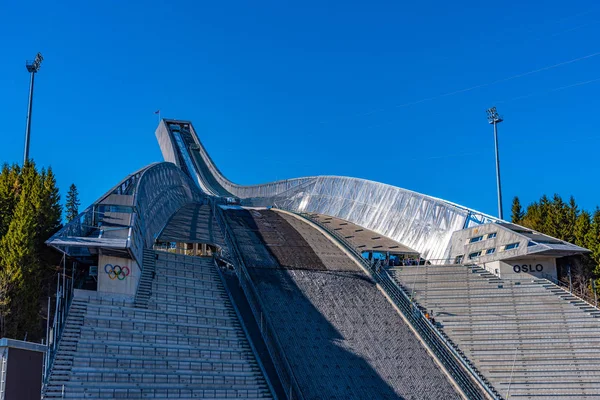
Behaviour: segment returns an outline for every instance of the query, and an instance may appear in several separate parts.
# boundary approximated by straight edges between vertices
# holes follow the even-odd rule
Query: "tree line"
[[[588,249],[591,253],[580,256],[567,258],[559,267],[559,273],[567,281],[569,272],[580,293],[591,297],[593,286],[600,287],[600,225],[600,208],[596,207],[592,213],[580,208],[572,195],[566,203],[557,193],[551,199],[544,195],[537,201],[532,202],[524,209],[518,197],[513,198],[511,218],[512,222],[553,237]],[[595,285],[592,285],[591,279],[595,280]]]
[[[55,176],[51,168],[38,170],[34,162],[30,161],[21,166],[4,164],[0,173],[0,336],[19,339],[37,340],[45,336],[45,310],[48,296],[54,293],[57,273],[60,268],[61,254],[44,243],[62,227],[62,206]],[[70,192],[71,201],[66,205],[67,216],[71,219],[77,215],[78,201],[76,188],[72,184]]]

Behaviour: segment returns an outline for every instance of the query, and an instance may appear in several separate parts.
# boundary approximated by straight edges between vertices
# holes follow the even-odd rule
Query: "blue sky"
[[[600,204],[597,155],[600,143],[597,118],[600,101],[600,4],[593,1],[425,2],[293,2],[272,1],[250,2],[151,1],[53,2],[0,2],[0,73],[1,161],[22,162],[29,78],[23,62],[41,51],[46,58],[37,77],[32,128],[31,157],[40,165],[54,167],[63,195],[72,181],[79,187],[83,206],[88,205],[127,174],[162,158],[154,136],[157,120],[154,110],[161,109],[163,117],[191,120],[217,165],[233,182],[248,184],[315,174],[336,174],[370,179],[444,198],[494,215],[497,211],[492,128],[486,122],[485,109],[495,104],[506,120],[499,126],[505,214],[509,214],[511,198],[518,194],[525,204],[547,194],[573,195],[588,210]]]

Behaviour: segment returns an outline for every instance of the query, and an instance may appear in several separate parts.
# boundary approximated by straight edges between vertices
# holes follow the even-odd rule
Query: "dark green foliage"
[[[596,266],[600,264],[600,209],[597,207],[591,219],[590,228],[585,237],[585,243],[587,248],[592,251],[591,255],[592,259],[596,262]]]
[[[584,210],[580,210],[576,203],[575,199],[571,196],[567,204],[559,195],[555,194],[551,200],[545,195],[541,197],[539,201],[529,205],[519,221],[515,221],[515,215],[519,215],[517,210],[521,207],[517,197],[513,202],[513,222],[519,223],[524,226],[551,236],[589,249],[591,253],[579,257],[575,260],[567,260],[572,267],[573,279],[579,282],[581,292],[591,294],[590,278],[594,277],[600,285],[600,234],[600,209],[596,209],[593,215]]]
[[[591,224],[591,218],[590,214],[586,211],[582,211],[577,217],[574,229],[574,244],[583,247],[587,247],[586,239],[587,235],[590,230]]]
[[[511,221],[514,223],[519,224],[523,218],[524,216],[523,210],[519,199],[516,195],[513,200],[512,207],[511,212],[512,210]]]
[[[33,162],[28,162],[22,168],[4,165],[0,174],[0,336],[22,339],[27,335],[31,340],[41,336],[40,321],[40,298],[45,297],[49,285],[55,274],[55,266],[59,259],[56,253],[49,249],[44,243],[50,236],[60,228],[61,214],[60,198],[52,170],[38,172]]]
[[[66,208],[66,216],[67,222],[69,222],[76,218],[79,213],[79,206],[80,204],[78,196],[78,192],[77,188],[74,183],[70,185],[69,191],[67,195]]]

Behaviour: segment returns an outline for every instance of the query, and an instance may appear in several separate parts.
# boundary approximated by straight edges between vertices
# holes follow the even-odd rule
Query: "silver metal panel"
[[[256,206],[275,206],[299,212],[312,212],[341,218],[395,240],[418,251],[427,259],[445,259],[448,255],[447,249],[453,232],[465,227],[487,222],[498,221],[494,217],[439,199],[385,184],[355,178],[332,176],[316,176],[285,180],[263,184],[247,186],[237,185],[224,177],[206,151],[192,125],[187,121],[181,121],[190,124],[190,130],[195,141],[199,147],[198,151],[206,168],[195,169],[194,174],[200,177],[199,182],[211,181],[210,177],[202,177],[202,170],[207,170],[222,189],[244,200],[244,204]],[[171,152],[177,149],[167,124],[178,122],[162,120],[157,130],[157,135],[165,160],[178,159],[177,155],[173,156]],[[180,146],[181,153],[189,153],[189,149]],[[186,159],[190,154],[181,154],[181,159]],[[205,185],[199,184],[200,188],[206,192]],[[172,143],[166,143],[167,136]],[[212,194],[215,188],[207,193]]]
[[[78,255],[76,248],[87,247],[99,247],[128,249],[134,258],[141,264],[143,248],[151,248],[156,237],[169,220],[179,209],[187,204],[202,201],[206,196],[200,192],[192,180],[179,168],[172,163],[164,162],[152,164],[127,177],[47,241],[48,244],[58,248],[68,254]],[[115,194],[121,195],[125,193],[133,198],[132,203],[134,207],[129,226],[124,228],[123,233],[127,232],[126,239],[115,239],[92,236],[97,230],[95,223],[95,211],[97,206]]]
[[[175,145],[170,135],[167,127],[163,120],[161,121],[155,132],[156,137],[157,139],[165,162],[169,162],[179,166],[174,147]]]

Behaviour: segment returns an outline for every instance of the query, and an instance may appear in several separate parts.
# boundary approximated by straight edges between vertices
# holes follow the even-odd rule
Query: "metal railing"
[[[577,298],[598,309],[598,301],[596,294],[593,299],[589,296],[582,294],[577,294],[573,291],[572,286],[567,283],[557,279],[550,275],[546,273],[542,273],[542,277],[547,280],[551,283],[562,289],[566,292]],[[592,287],[594,286],[592,279]]]
[[[391,277],[385,268],[378,267],[367,260],[337,232],[330,229],[313,218],[309,214],[294,213],[310,221],[331,235],[341,245],[357,259],[369,273],[373,280],[381,286],[436,356],[440,362],[452,376],[463,392],[471,399],[484,399],[488,397],[495,399],[502,399],[500,395],[490,383],[476,368],[473,364],[445,333],[440,329],[425,316],[421,308],[410,296],[408,292]],[[485,391],[485,396],[479,388]]]
[[[240,285],[244,292],[257,322],[264,341],[271,357],[279,378],[289,400],[302,400],[304,398],[288,360],[276,334],[276,331],[266,312],[257,290],[250,276],[234,236],[229,226],[226,222],[221,208],[213,200],[213,212],[223,233],[225,241],[230,250],[236,273],[238,277]]]
[[[1,362],[0,369],[0,399],[4,399],[5,395],[6,384],[7,364],[8,351],[8,347],[5,347],[0,355],[0,364]]]
[[[246,327],[246,324],[243,319],[240,312],[228,287],[224,277],[217,263],[217,259],[215,257],[214,261],[214,265],[219,275],[219,277],[225,289],[233,309],[242,328],[246,337],[248,338],[248,343],[257,362],[272,395],[274,400],[278,400],[277,395],[272,385],[270,378],[267,373],[263,363],[254,344]]]
[[[74,293],[74,282],[72,277],[68,276],[63,273],[59,273],[57,279],[57,283],[54,318],[51,327],[49,325],[46,333],[46,338],[47,348],[44,363],[43,378],[44,388],[46,387],[62,335],[67,319],[68,314],[72,301]],[[50,311],[50,300],[48,306],[48,314]]]

